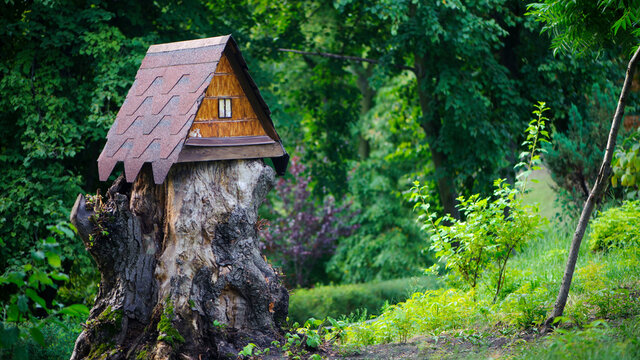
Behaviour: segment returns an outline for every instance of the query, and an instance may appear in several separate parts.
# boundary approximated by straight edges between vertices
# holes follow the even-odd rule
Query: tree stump
[[[127,184],[121,176],[107,192],[104,203],[97,197],[92,201],[79,195],[70,217],[101,272],[101,281],[97,297],[84,330],[76,341],[72,359],[232,359],[249,341],[265,348],[281,337],[288,310],[288,294],[274,271],[259,251],[256,226],[258,208],[274,184],[275,172],[260,159],[175,164],[164,183],[155,186],[150,167],[145,166],[133,184]]]

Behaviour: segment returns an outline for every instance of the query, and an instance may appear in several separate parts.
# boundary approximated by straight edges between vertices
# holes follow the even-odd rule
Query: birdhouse
[[[271,158],[277,173],[282,176],[286,170],[289,157],[283,146],[270,117],[270,111],[248,71],[247,65],[232,36],[225,36],[154,45],[149,48],[138,71],[134,82],[107,136],[107,142],[98,159],[100,181],[106,181],[118,162],[123,162],[127,182],[133,182],[145,163],[151,164],[155,184],[163,183],[172,165],[176,163],[240,159]]]

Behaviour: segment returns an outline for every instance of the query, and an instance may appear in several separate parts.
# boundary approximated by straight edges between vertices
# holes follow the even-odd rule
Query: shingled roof
[[[283,149],[277,153],[286,155],[271,120],[269,109],[248,72],[247,67],[233,38],[229,35],[196,40],[154,45],[149,48],[137,73],[136,78],[107,136],[107,142],[98,159],[99,177],[101,181],[106,181],[118,162],[124,162],[125,177],[128,182],[133,182],[137,176],[144,163],[151,163],[155,183],[159,184],[163,182],[173,164],[180,161],[179,156],[184,146],[191,126],[220,60],[224,53],[234,65],[238,77],[241,77],[244,92],[248,94],[259,120],[267,135],[267,139]],[[285,172],[280,168],[279,173]]]

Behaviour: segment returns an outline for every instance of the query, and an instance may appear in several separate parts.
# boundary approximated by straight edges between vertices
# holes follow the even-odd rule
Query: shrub
[[[300,162],[298,157],[294,156],[291,160],[290,171],[292,177],[285,179],[281,177],[276,186],[276,190],[279,200],[266,202],[266,206],[270,217],[274,219],[268,227],[260,227],[261,245],[266,254],[275,264],[283,269],[287,285],[291,287],[302,286],[308,286],[314,283],[326,281],[327,277],[325,270],[326,263],[335,250],[339,238],[351,235],[357,228],[351,221],[355,214],[350,209],[349,202],[342,205],[336,204],[334,198],[330,196],[324,198],[321,206],[317,206],[312,197],[309,187],[311,177],[305,174],[306,170],[305,166]]]
[[[548,151],[544,159],[547,167],[550,171],[553,179],[563,194],[576,204],[581,204],[587,197],[597,175],[606,144],[611,115],[615,108],[615,97],[610,95],[613,89],[609,87],[602,88],[599,84],[594,84],[586,105],[572,104],[568,114],[568,123],[565,129],[555,128],[553,145],[548,143],[543,147]]]
[[[321,286],[310,289],[297,289],[290,294],[289,317],[292,322],[303,323],[309,318],[323,319],[327,317],[337,318],[341,316],[347,316],[358,312],[373,315],[379,314],[382,307],[387,303],[394,303],[404,300],[415,291],[423,291],[427,289],[434,289],[440,285],[434,277],[422,277],[420,278],[408,278],[361,284],[354,284],[331,286]]]
[[[604,251],[614,247],[625,247],[639,243],[640,237],[640,201],[626,201],[622,206],[610,209],[602,213],[598,218],[594,220],[591,226],[590,241],[589,240],[591,251]]]
[[[621,145],[617,148],[612,161],[612,170],[613,174],[611,178],[612,185],[616,187],[621,184],[625,189],[625,193],[629,199],[640,198],[639,185],[640,187],[640,128],[624,140]]]
[[[525,131],[526,139],[523,144],[528,149],[519,155],[521,162],[514,167],[520,171],[515,188],[501,179],[495,179],[493,197],[483,198],[478,194],[467,197],[459,196],[457,206],[463,219],[455,219],[448,215],[438,218],[430,209],[429,198],[425,193],[428,187],[422,186],[416,181],[410,191],[412,200],[416,203],[414,209],[420,212],[419,220],[424,223],[424,228],[432,231],[431,248],[437,258],[446,263],[446,267],[451,270],[474,290],[486,269],[489,271],[491,278],[495,279],[495,293],[493,301],[495,303],[505,280],[507,262],[514,252],[521,250],[528,241],[541,235],[540,227],[546,220],[539,215],[538,207],[524,204],[523,196],[526,191],[528,178],[532,171],[541,169],[541,144],[550,142],[543,113],[549,109],[540,101],[533,112],[536,117],[530,121]]]

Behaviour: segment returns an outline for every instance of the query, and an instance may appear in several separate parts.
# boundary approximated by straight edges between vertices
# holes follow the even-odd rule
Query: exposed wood
[[[640,58],[640,46],[634,54],[628,64],[625,79],[614,115],[602,164],[600,168],[594,185],[585,203],[576,229],[574,233],[566,266],[558,296],[555,303],[552,313],[545,323],[544,330],[548,330],[553,324],[554,320],[558,317],[562,316],[567,300],[578,256],[581,243],[594,207],[600,198],[602,192],[609,180],[611,160],[615,149],[618,132],[623,118],[628,97],[631,87],[637,63]]]
[[[245,120],[219,121],[193,123],[190,133],[190,138],[199,137],[227,137],[250,136],[257,136],[266,135],[260,123],[257,119],[249,119]]]
[[[216,70],[216,74],[231,74],[233,73],[233,69],[232,69],[230,64],[228,58],[223,54],[217,66]]]
[[[215,74],[206,92],[206,96],[246,96],[235,75],[231,74]]]
[[[265,110],[261,102],[255,94],[259,92],[257,88],[251,85],[248,74],[245,74],[246,68],[245,70],[241,64],[245,61],[239,61],[239,54],[236,46],[234,45],[230,47],[228,46],[224,53],[229,57],[230,64],[243,90],[254,110],[267,135],[276,141],[280,140],[276,132],[272,122]]]
[[[274,144],[233,146],[224,147],[184,146],[178,158],[177,162],[190,162],[235,159],[253,159],[271,157],[279,157],[285,154],[280,143],[272,143]]]
[[[274,171],[260,160],[236,160],[174,165],[163,185],[154,185],[150,166],[145,167],[130,188],[121,176],[112,186],[100,211],[88,206],[83,196],[79,197],[71,221],[84,231],[79,232],[85,245],[97,263],[102,276],[97,298],[83,331],[76,342],[72,359],[207,359],[237,359],[237,353],[250,341],[264,348],[269,347],[271,341],[282,339],[281,329],[287,316],[288,294],[274,271],[261,255],[258,246],[256,225],[259,206],[274,183]]]
[[[240,137],[212,138],[191,138],[186,140],[185,145],[194,146],[230,146],[253,145],[272,144],[276,142],[267,136],[242,136]]]
[[[279,48],[278,51],[285,52],[293,53],[301,55],[314,56],[318,56],[322,57],[333,58],[342,60],[360,62],[365,62],[374,64],[378,64],[381,62],[379,60],[347,55],[338,54],[322,52],[312,52],[290,49]],[[393,67],[404,70],[409,70],[416,73],[416,68],[404,65],[395,65],[394,63]]]

